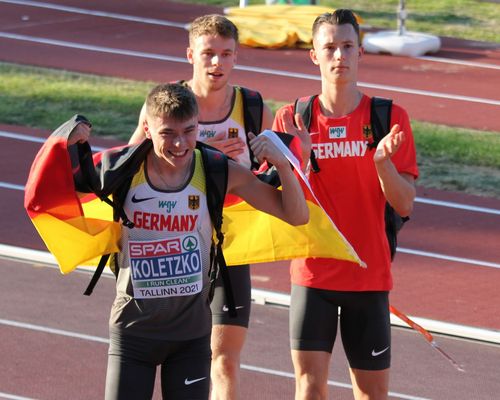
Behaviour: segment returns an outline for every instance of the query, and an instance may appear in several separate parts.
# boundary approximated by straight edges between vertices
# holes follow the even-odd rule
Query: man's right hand
[[[240,137],[234,138],[226,138],[225,132],[220,132],[211,138],[207,138],[204,142],[209,145],[214,147],[225,154],[229,157],[236,159],[238,155],[243,154],[246,144]]]
[[[85,123],[81,122],[80,122],[72,131],[69,136],[68,139],[67,145],[69,146],[78,143],[83,143],[87,141],[90,136],[91,128],[90,126]]]
[[[284,131],[294,136],[299,138],[301,145],[302,156],[303,162],[303,169],[307,166],[311,152],[312,143],[310,135],[302,119],[301,115],[297,112],[294,116],[288,109],[284,109],[283,116]]]

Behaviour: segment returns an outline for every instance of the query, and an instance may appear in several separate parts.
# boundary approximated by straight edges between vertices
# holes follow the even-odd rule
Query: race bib
[[[134,292],[134,298],[140,299],[172,297],[192,295],[201,292],[203,286],[202,267],[202,261],[200,249],[200,242],[198,232],[156,241],[129,241],[129,255],[132,281]]]

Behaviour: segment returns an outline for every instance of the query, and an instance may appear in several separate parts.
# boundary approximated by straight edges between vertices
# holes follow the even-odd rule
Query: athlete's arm
[[[269,107],[265,102],[263,105],[262,122],[261,132],[262,131],[263,131],[267,129],[272,129],[274,119],[274,115]],[[259,134],[260,132],[258,132],[254,134]]]
[[[282,186],[281,191],[257,179],[250,171],[234,162],[229,160],[228,192],[239,196],[255,208],[275,216],[292,225],[299,225],[307,223],[309,218],[309,213],[301,187],[287,159],[267,137],[261,136],[256,137],[252,135],[251,143],[252,150],[260,162],[266,160],[275,166],[279,174]]]
[[[384,137],[379,143],[373,157],[380,183],[386,199],[399,215],[403,216],[407,216],[411,214],[416,193],[413,175],[405,173],[400,174],[390,159],[398,150],[405,139],[404,132],[400,130],[400,126],[396,124],[392,128],[389,134]]]

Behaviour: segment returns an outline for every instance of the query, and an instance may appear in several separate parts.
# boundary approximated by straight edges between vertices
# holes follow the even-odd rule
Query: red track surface
[[[391,299],[393,305],[410,315],[500,331],[499,295],[497,290],[499,274],[498,268],[484,267],[455,260],[444,260],[399,252],[393,266],[395,286]],[[185,58],[186,32],[180,29],[10,4],[0,2],[0,31],[141,52]],[[414,214],[400,236],[399,247],[492,263],[500,264],[500,215],[416,202]],[[359,79],[365,83],[386,85],[494,100],[498,102],[499,70],[389,56],[365,55]],[[74,49],[0,37],[0,60],[152,81],[173,80],[190,77],[190,65],[183,63]],[[374,89],[362,88],[366,93],[389,96],[408,109],[412,118],[453,125],[500,131],[499,106]],[[156,0],[141,2],[115,0],[97,1],[60,0],[52,2],[77,7],[186,23],[194,17],[217,9]],[[44,249],[22,207],[23,194],[20,190],[0,189],[2,197],[0,243],[38,249]],[[319,81],[237,70],[233,75],[233,81],[262,91],[266,97],[286,101],[319,91]],[[241,48],[239,56],[239,65],[319,75],[303,50],[276,51]],[[41,144],[0,137],[0,181],[24,186],[31,161]],[[500,46],[457,41],[447,38],[438,57],[485,63],[500,67]],[[275,265],[253,265],[253,287],[287,293],[290,287],[286,262]],[[426,189],[418,187],[418,198],[446,201],[500,210],[500,200]],[[48,133],[0,124],[0,130],[45,137]],[[2,328],[1,338],[22,335],[16,328]],[[64,299],[58,286],[60,278],[55,278],[48,290]],[[106,337],[105,325],[89,330],[92,334]],[[102,366],[103,350],[102,346],[91,358]],[[21,337],[35,347],[44,337],[31,338]],[[459,398],[436,393],[418,392],[436,398]],[[16,319],[15,315],[27,315],[19,312],[2,313],[0,317]],[[27,320],[37,320],[38,307]],[[287,346],[286,331],[281,339],[281,346]],[[65,320],[64,329],[76,330],[81,326],[67,327]],[[472,395],[464,398],[495,398]],[[111,145],[95,139],[94,144]],[[83,393],[80,398],[97,398]],[[281,393],[292,393],[288,380],[288,389]],[[24,15],[29,15],[29,21],[21,20]],[[253,318],[267,318],[264,313]],[[5,276],[10,276],[12,271],[5,270]],[[252,358],[254,353],[249,351],[247,357]],[[2,378],[0,389],[5,391]],[[102,386],[101,379],[94,384]],[[8,381],[15,386],[13,378]]]

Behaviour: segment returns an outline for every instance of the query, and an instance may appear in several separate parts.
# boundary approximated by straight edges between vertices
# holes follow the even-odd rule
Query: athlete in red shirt
[[[414,180],[418,175],[414,142],[408,116],[401,107],[393,104],[391,116],[391,132],[381,140],[376,149],[368,149],[368,140],[364,133],[370,125],[370,99],[357,88],[358,62],[364,51],[360,45],[359,26],[351,10],[339,10],[319,16],[313,24],[313,49],[309,52],[313,63],[319,66],[322,80],[322,91],[313,104],[309,139],[320,170],[309,174],[311,185],[324,208],[367,266],[365,270],[350,262],[321,258],[293,260],[291,266],[292,286],[290,328],[292,355],[296,379],[296,399],[327,399],[327,381],[329,364],[337,330],[338,310],[340,306],[340,328],[345,351],[349,362],[355,399],[386,399],[388,392],[390,357],[390,326],[388,293],[392,286],[390,251],[385,232],[384,209],[387,200],[399,215],[406,216],[411,213],[415,196]],[[287,105],[277,112],[273,128],[277,131],[286,131],[286,120],[293,111],[293,105]]]

